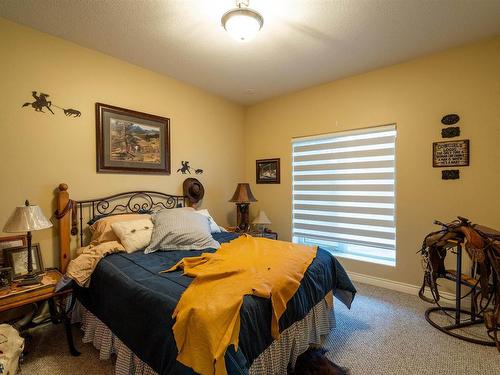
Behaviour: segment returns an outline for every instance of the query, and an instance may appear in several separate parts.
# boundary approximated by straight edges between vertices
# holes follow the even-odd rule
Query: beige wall
[[[395,268],[344,259],[340,261],[351,271],[412,284],[420,284],[422,273],[419,257],[416,253],[425,234],[437,228],[432,225],[433,219],[450,220],[457,215],[467,216],[474,221],[500,228],[500,37],[416,60],[318,86],[256,105],[248,109],[245,128],[246,162],[246,177],[252,184],[252,190],[259,202],[252,206],[252,216],[256,215],[258,207],[264,209],[273,223],[271,227],[279,232],[281,238],[290,240],[292,199],[291,168],[291,138],[392,123],[397,123],[397,179],[396,183],[397,221],[397,264]],[[442,181],[439,168],[432,168],[432,142],[441,140],[441,117],[448,113],[460,113],[461,139],[471,139],[471,167],[460,168],[461,178],[457,181]],[[281,157],[281,185],[255,185],[255,159]]]
[[[233,221],[234,205],[227,202],[242,175],[243,165],[242,161],[244,108],[191,86],[99,53],[13,23],[0,18],[0,126],[1,132],[0,161],[0,230],[16,205],[20,205],[27,199],[41,206],[47,217],[54,211],[54,188],[62,181],[69,185],[71,195],[76,199],[91,198],[127,190],[148,189],[171,193],[180,193],[184,176],[175,173],[182,160],[189,160],[194,167],[204,169],[205,173],[199,177],[206,187],[206,197],[202,205],[210,209],[217,221],[224,225]],[[164,176],[96,174],[95,161],[95,121],[94,108],[96,101],[171,118],[172,175]],[[55,104],[80,110],[83,115],[79,118],[67,118],[58,110],[53,114],[36,113],[32,108],[21,108],[22,104],[31,100],[31,90],[46,92]],[[40,241],[45,263],[50,266],[57,265],[55,229],[33,233],[35,243]]]
[[[181,193],[182,175],[154,176],[96,174],[94,102],[102,102],[171,118],[172,152],[172,170],[177,170],[181,160],[190,160],[192,165],[206,170],[200,178],[206,187],[206,197],[203,203],[221,224],[234,223],[234,205],[227,202],[237,182],[245,179],[250,182],[258,203],[252,205],[252,215],[264,208],[282,239],[290,239],[291,219],[291,138],[390,123],[397,123],[397,266],[393,268],[342,259],[342,263],[352,271],[418,285],[421,278],[419,258],[416,254],[424,234],[433,229],[432,219],[451,220],[457,213],[494,227],[500,227],[500,201],[497,195],[500,190],[500,121],[497,113],[500,101],[500,38],[491,39],[424,58],[323,85],[265,102],[246,109],[230,102],[183,83],[0,18],[0,123],[2,144],[0,148],[0,227],[4,224],[14,207],[28,198],[41,206],[48,216],[54,211],[54,189],[60,181],[68,183],[72,197],[79,199],[99,196],[120,191],[145,188],[175,193]],[[462,168],[460,181],[441,181],[440,170],[431,167],[431,142],[440,140],[441,116],[451,112],[460,113],[462,138],[471,140],[471,167]],[[82,113],[81,118],[68,118],[58,111],[55,115],[38,113],[20,106],[31,99],[31,90],[48,92],[57,105],[79,109]],[[278,185],[255,185],[255,159],[280,156],[282,164],[282,183]],[[34,232],[34,240],[41,243],[45,264],[57,265],[56,230]]]

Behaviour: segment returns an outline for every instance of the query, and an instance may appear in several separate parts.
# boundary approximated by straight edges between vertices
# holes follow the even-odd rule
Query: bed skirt
[[[281,333],[279,339],[274,341],[267,349],[256,358],[249,370],[249,375],[277,375],[286,374],[288,364],[295,364],[296,358],[308,348],[309,344],[321,344],[335,324],[330,302],[325,298],[311,309],[305,318],[295,323]],[[105,360],[110,358],[112,354],[116,354],[115,375],[158,375],[154,370],[141,360],[124,344],[115,336],[109,328],[89,311],[84,308],[81,304],[77,304],[74,320],[81,320],[83,332],[84,330],[83,343],[92,343],[99,352],[99,358]]]

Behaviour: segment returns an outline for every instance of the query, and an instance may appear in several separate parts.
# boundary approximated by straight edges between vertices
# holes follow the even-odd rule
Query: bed
[[[214,248],[205,250],[157,252],[149,254],[141,252],[109,254],[97,264],[88,288],[75,287],[78,311],[84,332],[84,342],[92,342],[100,351],[100,358],[108,358],[113,353],[117,355],[116,374],[194,374],[193,370],[176,361],[177,350],[172,331],[173,322],[172,313],[179,299],[192,280],[180,272],[160,273],[187,256],[197,256],[204,252],[214,252]],[[281,336],[275,341],[271,336],[271,305],[268,299],[245,295],[243,306],[240,312],[241,324],[239,339],[239,350],[229,347],[225,357],[228,374],[283,374],[301,352],[305,351],[310,343],[321,344],[322,339],[330,332],[333,323],[331,311],[333,307],[332,293],[349,307],[356,291],[349,278],[338,261],[325,250],[318,249],[317,255],[307,270],[298,290],[288,303],[286,311],[279,321]],[[184,196],[145,191],[123,193],[104,198],[78,201],[70,199],[67,186],[60,184],[57,194],[60,242],[61,270],[65,270],[71,257],[71,235],[78,237],[78,245],[86,244],[86,220],[108,215],[181,207],[192,204]],[[213,233],[214,238],[221,243],[228,242],[237,237],[237,233]]]

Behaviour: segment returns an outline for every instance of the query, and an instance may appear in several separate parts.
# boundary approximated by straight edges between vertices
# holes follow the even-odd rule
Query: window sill
[[[396,267],[396,261],[394,260],[387,260],[383,259],[371,258],[359,255],[352,254],[332,251],[332,250],[321,247],[323,249],[327,251],[336,257],[349,259],[353,260],[360,261],[367,263],[373,263],[392,267]]]

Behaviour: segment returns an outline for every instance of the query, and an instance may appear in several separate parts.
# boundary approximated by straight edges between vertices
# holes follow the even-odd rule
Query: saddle
[[[425,237],[420,251],[424,262],[424,279],[418,296],[426,302],[439,304],[440,297],[438,288],[437,279],[445,276],[450,272],[445,269],[445,260],[447,253],[459,243],[464,243],[466,251],[477,270],[479,280],[467,278],[466,282],[472,287],[479,286],[479,296],[486,301],[492,301],[493,309],[485,310],[483,315],[488,335],[494,339],[498,349],[500,352],[500,232],[491,228],[477,224],[472,224],[467,218],[459,217],[456,221],[446,224],[438,221],[434,223],[443,226],[440,230],[429,234]],[[433,298],[429,298],[424,295],[425,287],[429,287]],[[464,280],[462,274],[455,277],[460,277]]]

